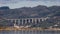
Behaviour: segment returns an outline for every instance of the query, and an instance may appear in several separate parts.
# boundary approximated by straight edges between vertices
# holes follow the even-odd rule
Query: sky
[[[60,0],[0,0],[0,7],[3,6],[9,6],[11,9],[23,7],[34,7],[40,5],[51,6],[55,6],[53,5],[58,6],[60,6]]]

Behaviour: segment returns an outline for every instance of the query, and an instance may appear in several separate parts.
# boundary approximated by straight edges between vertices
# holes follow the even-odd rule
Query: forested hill
[[[34,17],[45,17],[50,16],[48,17],[60,16],[60,6],[52,6],[50,7],[39,5],[35,7],[25,7],[14,9],[10,9],[10,8],[6,6],[2,7],[0,7],[0,17],[7,18],[21,18]]]
[[[13,19],[16,18],[14,19],[19,18],[32,18],[45,17],[49,17],[53,18],[46,21],[42,21],[44,22],[33,25],[32,23],[32,27],[33,26],[46,27],[52,26],[56,24],[58,24],[60,28],[60,24],[57,23],[60,23],[59,19],[60,21],[60,6],[52,6],[50,7],[39,5],[35,7],[25,7],[13,9],[10,9],[10,8],[6,6],[2,7],[0,7],[0,18],[1,20],[2,19],[1,21],[0,19],[0,27],[1,26],[11,26],[15,23],[4,21],[6,20],[3,20],[5,18],[10,18],[8,19],[13,18]],[[55,18],[56,16],[56,20]]]

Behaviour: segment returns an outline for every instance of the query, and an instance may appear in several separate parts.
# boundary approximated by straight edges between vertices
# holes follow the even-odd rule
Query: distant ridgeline
[[[5,6],[1,7],[0,6],[0,10],[2,10],[11,9],[9,7]]]
[[[0,7],[0,17],[7,18],[37,18],[40,17],[38,18],[43,17],[47,17],[48,16],[49,17],[60,16],[60,6],[53,6],[49,7],[41,5],[39,5],[35,7],[25,7],[13,9],[10,9],[10,8],[6,6],[2,7]],[[6,11],[6,9],[7,9],[7,10]],[[2,11],[1,12],[1,10],[2,10]]]

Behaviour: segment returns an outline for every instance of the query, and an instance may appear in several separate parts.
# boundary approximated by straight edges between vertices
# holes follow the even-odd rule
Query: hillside
[[[49,17],[53,19],[49,19],[49,20],[43,22],[41,25],[39,24],[37,26],[44,26],[45,25],[47,26],[47,25],[50,25],[48,27],[52,25],[57,24],[58,21],[55,23],[55,21],[54,20],[55,18],[54,17],[58,18],[60,16],[60,6],[51,6],[52,7],[42,6],[42,5],[39,5],[35,7],[22,7],[22,8],[11,9],[9,7],[2,7],[0,8],[0,19],[3,19],[3,18],[38,18],[38,17]],[[0,21],[0,24],[3,24],[4,25],[4,23],[5,23],[6,26],[7,24],[14,25],[10,23],[7,23],[5,22],[3,23],[3,22]],[[58,20],[57,18],[56,20]],[[54,19],[53,18],[54,18]],[[60,19],[60,18],[59,18]],[[47,24],[48,23],[48,24]],[[34,26],[34,25],[33,26]]]

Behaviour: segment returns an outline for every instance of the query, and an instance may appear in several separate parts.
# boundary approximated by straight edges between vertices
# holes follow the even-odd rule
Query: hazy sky
[[[0,7],[3,6],[8,6],[13,9],[14,8],[25,7],[23,6],[29,7],[33,7],[38,5],[42,5],[51,6],[55,5],[60,6],[60,0],[0,0]]]

